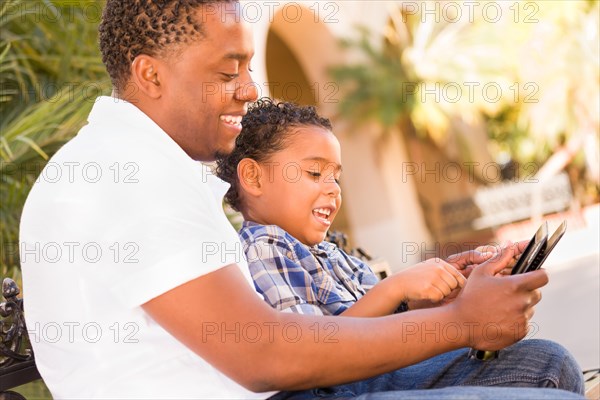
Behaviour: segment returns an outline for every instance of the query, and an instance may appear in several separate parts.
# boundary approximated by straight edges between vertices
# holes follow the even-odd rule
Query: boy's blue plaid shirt
[[[367,265],[357,258],[349,255],[332,243],[326,242],[310,247],[301,243],[281,228],[273,225],[266,226],[246,221],[239,232],[255,287],[274,308],[284,311],[305,314],[328,315],[339,315],[353,304],[378,282],[378,278]]]

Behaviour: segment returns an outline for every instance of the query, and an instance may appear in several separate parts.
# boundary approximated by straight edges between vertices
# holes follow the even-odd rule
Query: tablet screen
[[[547,244],[547,222],[544,222],[537,231],[536,233],[529,243],[527,247],[518,260],[511,273],[513,275],[522,273],[527,271],[530,266],[538,255],[544,250]]]

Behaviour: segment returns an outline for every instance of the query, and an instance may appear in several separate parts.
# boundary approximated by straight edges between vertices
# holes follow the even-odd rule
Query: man
[[[566,398],[578,396],[559,390],[464,387],[414,392],[407,389],[438,388],[454,385],[484,385],[545,386],[581,391],[581,380],[576,365],[565,350],[549,342],[523,341],[501,351],[502,359],[487,363],[467,359],[465,347],[493,350],[505,348],[521,339],[548,277],[544,271],[506,278],[495,277],[520,250],[510,245],[499,255],[475,268],[461,294],[447,306],[370,319],[313,317],[275,312],[254,292],[237,236],[220,207],[226,186],[196,161],[209,161],[232,150],[247,103],[257,98],[250,74],[253,48],[250,28],[243,22],[237,2],[108,0],[100,29],[100,47],[115,90],[112,97],[99,98],[90,115],[88,125],[52,158],[53,168],[81,168],[82,176],[40,181],[35,185],[25,205],[21,225],[21,251],[27,320],[39,370],[56,398],[267,398],[279,390],[299,390],[320,387],[316,392],[281,392],[275,397],[348,396],[379,392],[373,396],[398,398],[404,395],[446,398],[469,395],[474,398]],[[471,253],[454,261],[456,268],[484,261],[481,255]],[[334,386],[397,371],[353,384]]]

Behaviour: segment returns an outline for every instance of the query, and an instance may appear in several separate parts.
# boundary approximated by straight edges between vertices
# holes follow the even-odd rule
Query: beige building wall
[[[341,181],[343,193],[343,206],[334,227],[347,232],[354,244],[364,248],[374,255],[384,257],[395,270],[420,261],[420,251],[431,243],[431,236],[426,227],[413,178],[401,176],[402,165],[409,160],[401,135],[393,135],[384,141],[380,137],[381,129],[375,125],[355,126],[337,116],[337,106],[343,95],[327,71],[331,66],[358,61],[357,56],[340,51],[339,39],[356,36],[355,26],[361,24],[378,33],[388,22],[389,8],[394,2],[380,1],[299,2],[279,1],[242,1],[244,18],[253,24],[256,51],[253,61],[254,79],[260,86],[261,95],[279,97],[287,95],[298,102],[317,105],[322,114],[332,119],[336,136],[341,141],[344,171]]]

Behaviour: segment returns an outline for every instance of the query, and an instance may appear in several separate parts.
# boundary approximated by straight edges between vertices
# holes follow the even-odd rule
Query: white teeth
[[[317,219],[321,221],[324,224],[328,226],[331,225],[331,221],[328,219],[331,213],[330,209],[321,208],[317,208],[313,210],[313,213]]]
[[[238,125],[240,124],[242,120],[242,116],[225,115],[221,115],[220,118],[223,121],[229,124],[234,125]]]
[[[315,212],[329,216],[331,214],[331,210],[329,209],[319,208],[314,210]]]

